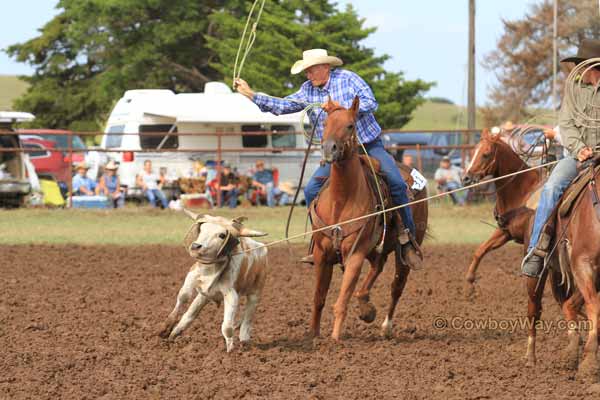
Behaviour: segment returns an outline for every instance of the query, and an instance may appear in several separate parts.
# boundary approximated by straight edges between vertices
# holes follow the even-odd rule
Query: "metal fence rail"
[[[146,132],[130,133],[118,132],[111,133],[99,132],[55,132],[48,129],[48,134],[59,136],[68,136],[67,147],[44,148],[45,151],[67,153],[70,161],[74,153],[84,153],[92,151],[107,153],[123,153],[127,152],[138,153],[213,153],[216,157],[217,180],[220,180],[222,159],[223,154],[242,153],[253,153],[274,154],[293,152],[306,151],[306,147],[231,147],[223,148],[222,137],[247,136],[270,136],[301,135],[305,132],[291,131],[281,131],[217,132]],[[213,137],[217,139],[216,145],[212,147],[200,148],[171,148],[130,150],[117,147],[113,148],[101,148],[95,147],[73,148],[73,136],[104,136],[102,135],[121,136],[162,137],[170,136],[177,137]],[[464,167],[468,151],[474,148],[475,144],[462,144],[441,146],[437,145],[400,145],[384,146],[388,150],[415,150],[417,167],[422,171],[422,157],[421,152],[425,150],[461,150],[461,161]],[[382,131],[382,134],[393,133],[462,134],[462,142],[468,142],[471,136],[480,133],[480,130],[459,129],[455,130],[397,130],[390,129]],[[25,153],[39,152],[41,149],[31,149],[20,147],[0,148],[0,153],[18,152]],[[13,136],[17,135],[32,136],[39,136],[45,133],[23,133],[18,131],[0,131],[0,136]],[[68,186],[70,205],[72,194],[72,182],[68,181]],[[320,152],[320,147],[312,147],[311,152]],[[221,197],[219,187],[217,201],[220,206]]]

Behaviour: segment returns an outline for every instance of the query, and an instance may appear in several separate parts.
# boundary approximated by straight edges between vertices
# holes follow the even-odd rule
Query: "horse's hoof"
[[[168,339],[174,326],[173,324],[163,324],[163,325],[157,334],[158,336],[164,339]]]
[[[565,351],[563,356],[564,364],[565,368],[569,370],[576,370],[579,360],[579,356],[578,352],[579,348],[578,343],[574,343],[569,345]]]
[[[475,284],[472,282],[466,282],[464,286],[464,294],[466,299],[473,299],[475,296],[476,291],[475,288]]]
[[[382,325],[381,330],[381,336],[387,339],[390,339],[392,336],[392,324],[387,317],[386,318]]]
[[[577,374],[577,378],[583,381],[597,383],[600,378],[599,374],[600,370],[598,363],[595,355],[587,355],[584,359],[580,365]]]
[[[466,278],[467,283],[472,284],[474,284],[476,279],[476,276],[473,274],[468,274],[467,273]]]
[[[526,355],[526,367],[531,368],[535,367],[537,361],[535,356],[530,354]]]
[[[371,323],[375,320],[376,316],[376,310],[374,306],[372,304],[368,303],[359,303],[359,311],[360,309],[359,317],[361,320],[367,323]]]

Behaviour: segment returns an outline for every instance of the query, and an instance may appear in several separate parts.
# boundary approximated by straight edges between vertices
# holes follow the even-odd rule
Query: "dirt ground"
[[[464,297],[462,276],[474,247],[470,246],[428,246],[426,270],[412,273],[397,310],[393,339],[380,338],[379,329],[389,297],[392,268],[389,264],[373,291],[372,299],[379,311],[376,321],[369,326],[358,319],[356,307],[351,307],[343,343],[335,343],[327,337],[313,340],[307,338],[313,283],[312,268],[291,263],[286,248],[271,249],[271,274],[257,315],[252,346],[226,353],[220,331],[223,310],[209,304],[188,331],[174,342],[167,342],[156,336],[157,328],[173,306],[177,292],[191,263],[182,247],[0,246],[0,399],[171,399],[235,399],[239,398],[312,399],[530,398],[600,398],[600,385],[585,383],[564,366],[561,350],[566,346],[566,332],[557,330],[539,334],[537,369],[525,368],[526,332],[522,329],[469,329],[468,321],[484,320],[509,321],[526,315],[524,285],[518,273],[520,247],[508,245],[483,261],[475,299]],[[323,334],[331,334],[333,300],[337,294],[342,273],[336,269],[323,321]],[[561,312],[550,295],[546,295],[544,320],[557,321]],[[439,316],[456,326],[436,329],[434,323]]]

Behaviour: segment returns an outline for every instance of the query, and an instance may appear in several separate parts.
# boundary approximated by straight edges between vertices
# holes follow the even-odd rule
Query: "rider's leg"
[[[306,202],[306,206],[309,207],[311,203],[317,195],[324,183],[326,178],[330,176],[330,164],[326,164],[321,166],[316,170],[304,189],[304,193]]]
[[[384,148],[380,138],[364,146],[367,152],[372,157],[377,159],[380,163],[382,172],[386,175],[394,206],[405,204],[409,202],[407,191],[408,187],[401,174],[396,164],[394,159]],[[410,268],[416,269],[420,269],[422,265],[422,254],[415,239],[416,229],[410,207],[404,207],[399,209],[403,224],[408,232],[400,232],[399,240],[402,247],[404,260]]]
[[[307,209],[311,203],[316,197],[319,191],[323,185],[326,179],[330,174],[330,164],[325,164],[316,169],[313,175],[305,187],[304,192]],[[311,237],[311,241],[308,250],[310,254],[306,256],[301,259],[301,262],[311,264],[313,264],[312,248],[313,242]]]
[[[380,163],[381,169],[387,178],[394,206],[405,204],[409,202],[407,191],[407,185],[402,176],[396,164],[394,159],[385,149],[381,140],[379,138],[364,146],[368,154],[372,157],[377,159]],[[410,232],[414,237],[416,230],[410,207],[405,207],[398,209],[405,226]]]
[[[568,157],[563,159],[556,165],[542,190],[539,202],[537,208],[533,228],[527,253],[523,261],[522,268],[522,273],[528,276],[537,277],[541,271],[543,264],[543,254],[547,251],[550,240],[542,231],[545,225],[552,213],[560,198],[573,179],[577,176],[577,162],[573,157]]]

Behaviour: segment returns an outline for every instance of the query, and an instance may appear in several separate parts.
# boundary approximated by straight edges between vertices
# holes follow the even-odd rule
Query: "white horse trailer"
[[[116,151],[108,153],[109,157],[120,163],[119,174],[122,183],[135,190],[135,177],[142,169],[144,160],[151,160],[156,172],[162,167],[166,167],[168,179],[174,179],[188,175],[194,160],[217,161],[218,132],[221,134],[222,159],[244,175],[253,167],[257,159],[264,160],[267,168],[278,168],[280,182],[287,181],[297,184],[307,144],[301,132],[303,124],[308,122],[308,117],[302,122],[300,113],[277,116],[263,112],[249,100],[240,94],[232,92],[228,86],[218,81],[206,84],[204,93],[189,93],[175,94],[169,90],[128,90],[113,108],[107,123],[101,145],[103,149]],[[320,153],[314,151],[308,159],[305,177],[305,183],[319,165]],[[265,135],[240,136],[239,132],[265,132]],[[164,135],[143,136],[138,133],[164,131]],[[194,149],[209,150],[194,152],[168,152],[167,150],[190,150]],[[229,151],[243,148],[262,148],[257,151]],[[175,135],[171,133],[202,133],[203,135]],[[281,151],[285,149],[297,149],[297,151]],[[285,132],[299,132],[296,134],[285,134]]]

